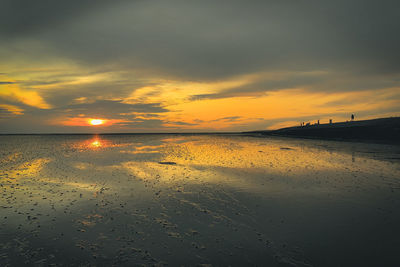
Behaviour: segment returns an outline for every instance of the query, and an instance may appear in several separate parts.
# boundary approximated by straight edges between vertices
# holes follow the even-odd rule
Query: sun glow
[[[92,125],[97,126],[95,125],[100,125],[104,124],[105,121],[100,119],[93,119],[89,120],[89,123]]]
[[[91,141],[91,146],[94,147],[96,147],[97,148],[102,146],[102,143],[98,140],[97,139],[95,140],[92,142]]]

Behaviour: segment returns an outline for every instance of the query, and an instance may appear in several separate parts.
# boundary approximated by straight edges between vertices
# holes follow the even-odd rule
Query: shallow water
[[[397,254],[400,248],[400,147],[393,146],[281,138],[259,138],[240,136],[202,135],[40,135],[36,136],[0,136],[0,265],[112,265],[120,266],[145,265],[195,265],[202,264],[243,266],[250,265],[287,266],[398,266]]]

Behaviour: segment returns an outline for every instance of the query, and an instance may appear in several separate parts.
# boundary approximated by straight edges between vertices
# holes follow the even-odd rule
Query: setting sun
[[[100,119],[92,119],[88,122],[92,125],[100,125],[104,124],[105,121]]]

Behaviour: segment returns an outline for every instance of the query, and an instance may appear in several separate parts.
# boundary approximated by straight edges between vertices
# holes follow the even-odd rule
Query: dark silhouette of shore
[[[368,120],[342,122],[334,123],[308,125],[293,127],[289,127],[276,130],[268,130],[245,132],[248,134],[267,135],[286,136],[290,137],[309,138],[333,140],[355,141],[394,144],[400,144],[400,117],[392,117],[390,118],[383,118]]]

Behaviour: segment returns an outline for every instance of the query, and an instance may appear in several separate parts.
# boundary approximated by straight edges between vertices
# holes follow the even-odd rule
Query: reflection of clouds
[[[292,150],[281,149],[283,144],[277,143],[263,144],[261,147],[259,142],[250,140],[243,141],[238,138],[235,143],[229,138],[216,138],[212,140],[207,137],[174,146],[165,157],[165,161],[173,161],[182,164],[189,164],[194,166],[213,167],[227,167],[231,168],[252,170],[257,169],[265,169],[269,171],[282,171],[286,172],[290,167],[299,172],[307,171],[307,166],[311,166],[315,170],[324,170],[340,168],[340,161],[341,157],[339,155],[338,160],[332,160],[332,156],[324,150],[312,149],[302,150],[296,148]]]
[[[51,159],[47,158],[40,158],[29,161],[27,161],[10,170],[7,172],[8,176],[8,177],[15,178],[23,178],[36,175],[43,169],[45,165],[51,161]]]
[[[7,155],[2,158],[1,159],[2,162],[14,161],[18,159],[19,158],[21,158],[22,154],[21,152],[16,152],[14,153],[13,153],[9,155]]]
[[[351,162],[352,153],[341,153],[332,142],[332,151],[306,144],[315,144],[315,141],[292,141],[268,138],[225,137],[221,136],[185,136],[164,138],[160,136],[86,136],[72,137],[66,144],[64,137],[54,137],[57,141],[41,138],[42,143],[39,147],[38,142],[23,142],[22,155],[32,155],[38,157],[21,164],[18,160],[9,164],[8,177],[16,175],[17,170],[24,179],[14,179],[8,184],[6,178],[2,181],[9,197],[0,199],[0,206],[9,208],[6,212],[13,212],[11,208],[20,207],[25,214],[24,207],[34,208],[28,216],[34,216],[38,213],[43,214],[77,216],[78,227],[93,227],[102,220],[101,215],[86,216],[97,212],[105,214],[104,220],[109,228],[110,216],[115,218],[117,213],[128,218],[133,218],[132,211],[137,210],[143,203],[160,204],[175,202],[178,208],[170,209],[183,210],[190,216],[192,211],[211,216],[219,222],[223,216],[230,217],[230,209],[235,213],[239,207],[247,208],[240,202],[235,202],[236,192],[270,196],[291,197],[297,194],[325,194],[329,192],[346,192],[350,188],[355,188],[361,185],[385,186],[381,176],[394,177],[399,174],[398,165],[391,165],[367,158],[360,160],[355,164]],[[175,162],[176,165],[160,164],[159,162]],[[58,148],[61,143],[73,149]],[[30,221],[23,221],[22,225],[31,226]],[[149,223],[153,223],[153,210],[152,212]],[[46,149],[38,149],[42,144]],[[62,151],[70,156],[66,158]]]
[[[150,155],[140,160],[131,159],[113,167],[119,170],[123,169],[137,179],[141,180],[150,185],[157,184],[183,193],[182,188],[191,185],[207,184],[214,185],[227,185],[244,191],[256,193],[281,193],[296,188],[298,192],[312,188],[317,189],[322,193],[325,189],[325,184],[334,184],[339,188],[350,186],[354,183],[364,183],[364,180],[356,180],[355,176],[351,179],[344,180],[339,177],[347,177],[349,172],[365,175],[372,175],[379,169],[391,169],[386,162],[377,161],[372,159],[367,159],[358,165],[352,164],[351,155],[338,150],[332,151],[311,146],[305,146],[300,142],[288,142],[284,140],[274,139],[233,138],[202,136],[184,136],[185,142],[172,142],[156,146],[143,146],[128,153],[137,154],[147,149],[149,154],[153,151],[159,151],[160,155],[154,156]],[[163,165],[158,162],[174,162],[174,165]],[[373,180],[369,180],[368,184],[373,184]],[[389,171],[386,175],[392,175]]]
[[[188,142],[187,137],[183,136],[175,136],[173,137],[172,137],[161,139],[162,142],[172,143],[184,141],[182,142]]]
[[[215,184],[223,183],[240,188],[245,188],[249,189],[256,185],[255,180],[264,180],[273,177],[296,180],[311,180],[327,172],[346,173],[350,171],[358,171],[361,167],[364,173],[377,171],[369,166],[383,166],[381,162],[377,161],[372,164],[371,159],[352,165],[352,154],[342,153],[338,150],[330,151],[325,148],[306,146],[301,142],[288,142],[277,139],[260,139],[239,137],[205,136],[105,136],[98,135],[94,136],[74,138],[63,145],[71,149],[66,149],[68,157],[61,157],[52,150],[46,151],[45,157],[39,158],[19,164],[15,162],[9,163],[15,167],[1,171],[14,178],[25,177],[35,177],[36,181],[50,183],[62,187],[96,191],[96,185],[105,184],[118,191],[120,187],[129,188],[130,182],[122,183],[123,178],[135,179],[172,184],[184,183],[193,184],[208,182]],[[177,165],[163,165],[158,162],[173,162]],[[14,158],[21,156],[16,153],[9,157]]]
[[[342,143],[269,138],[227,137],[214,135],[194,136],[175,136],[156,135],[100,136],[14,136],[1,139],[1,145],[17,160],[9,162],[5,157],[0,160],[0,174],[6,170],[9,177],[17,171],[26,178],[15,179],[9,184],[6,175],[0,175],[2,197],[0,201],[1,217],[9,217],[1,221],[5,233],[19,225],[24,229],[18,236],[26,236],[24,230],[37,230],[36,224],[41,224],[38,240],[51,240],[60,237],[60,231],[69,239],[61,238],[53,247],[72,247],[70,241],[100,243],[107,247],[95,252],[100,254],[108,249],[119,259],[121,253],[114,254],[121,246],[126,246],[131,254],[136,245],[129,240],[139,240],[139,246],[161,241],[168,245],[172,237],[183,238],[189,248],[191,243],[208,234],[213,239],[204,239],[207,244],[215,244],[215,233],[219,239],[227,233],[237,233],[238,240],[248,230],[262,224],[268,229],[275,224],[264,224],[268,220],[281,225],[282,214],[290,213],[311,198],[313,202],[308,207],[318,218],[322,209],[326,210],[326,200],[341,206],[343,202],[359,203],[358,192],[366,195],[365,203],[379,203],[366,207],[374,211],[381,204],[371,197],[370,192],[382,192],[382,203],[388,202],[387,195],[395,196],[388,189],[398,189],[399,164],[387,163],[360,156],[355,164],[351,162],[351,153],[340,152],[339,148],[347,145]],[[254,239],[249,239],[249,245],[259,244],[258,235],[252,233]],[[316,148],[316,144],[329,145],[331,152],[325,147]],[[368,191],[379,186],[383,191]],[[158,164],[175,161],[176,165]],[[25,248],[31,253],[33,243]],[[266,216],[273,207],[272,217]],[[196,237],[191,233],[190,229],[196,230]],[[110,236],[102,242],[103,234]],[[144,155],[134,154],[139,152],[148,153]],[[264,244],[257,248],[266,249]],[[334,193],[332,197],[326,193]],[[205,251],[213,251],[213,247]],[[298,207],[292,204],[298,202]],[[138,234],[142,230],[145,234]]]
[[[151,145],[133,146],[131,150],[121,150],[120,153],[139,154],[151,154],[160,153],[162,152],[162,148],[165,148],[166,145],[164,144],[160,144],[162,145]]]
[[[156,175],[161,175],[160,181],[170,181],[183,179],[187,182],[192,182],[201,176],[203,180],[219,182],[225,179],[232,179],[243,180],[243,175],[255,175],[261,177],[261,175],[282,175],[293,178],[318,175],[323,172],[330,171],[341,172],[356,171],[355,166],[351,166],[348,154],[310,147],[305,147],[301,144],[291,144],[291,149],[286,149],[287,144],[280,140],[270,140],[266,142],[255,139],[245,139],[241,137],[236,139],[220,137],[213,138],[207,137],[183,137],[187,142],[174,142],[172,137],[169,144],[153,147],[149,147],[161,152],[161,161],[177,162],[176,166],[163,166],[154,162],[139,163],[135,162],[129,162],[122,165],[137,176],[147,179],[155,179]],[[368,170],[368,163],[366,163],[364,170]],[[138,153],[139,149],[130,153]],[[378,161],[373,164],[383,164]]]
[[[165,185],[175,184],[180,186],[188,184],[198,184],[206,182],[216,183],[225,182],[227,181],[229,177],[222,173],[216,175],[215,169],[207,168],[200,169],[192,166],[184,165],[166,165],[155,162],[144,162],[130,161],[122,163],[119,167],[124,169],[138,179],[142,180],[149,183],[162,183]]]
[[[122,153],[135,154],[157,154],[162,152],[158,150],[147,151],[145,150],[146,151],[140,150],[133,151],[129,150],[128,150],[119,151]]]
[[[72,165],[72,166],[77,169],[82,170],[88,169],[92,167],[92,164],[82,162],[78,162]]]

